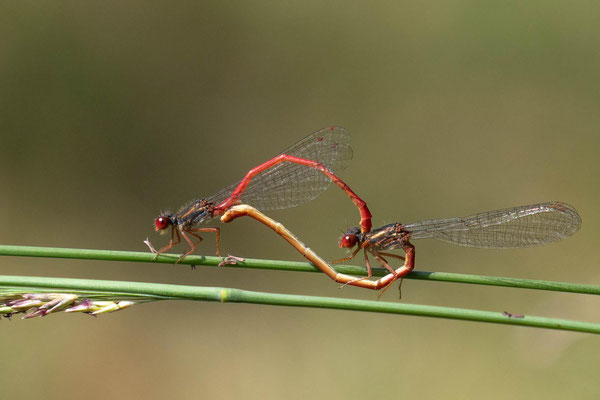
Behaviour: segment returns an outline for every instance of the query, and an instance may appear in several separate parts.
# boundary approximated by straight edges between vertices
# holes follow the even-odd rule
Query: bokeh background
[[[0,9],[0,242],[6,244],[134,250],[144,251],[147,235],[157,244],[165,239],[153,233],[152,221],[161,209],[176,208],[195,197],[211,194],[314,130],[330,125],[344,125],[353,135],[354,161],[341,176],[368,201],[376,224],[452,216],[559,199],[577,207],[584,221],[581,231],[568,241],[545,247],[511,250],[474,250],[428,241],[417,242],[417,269],[592,283],[600,282],[599,256],[600,43],[599,4],[581,1],[479,2],[475,1],[323,2],[318,1],[188,2],[39,2],[4,2]],[[98,318],[81,315],[59,315],[31,320],[0,321],[3,367],[0,382],[4,398],[247,398],[321,398],[344,399],[373,398],[597,398],[600,386],[596,377],[600,342],[592,335],[401,316],[228,304],[169,302],[144,305]],[[157,265],[2,257],[0,274],[110,279],[230,287],[272,292],[373,299],[376,294],[350,286],[341,290],[323,275]],[[599,300],[590,296],[412,281],[404,282],[402,301],[600,322]],[[336,244],[342,231],[359,221],[354,207],[340,191],[331,189],[314,201],[295,209],[271,213],[327,260],[346,255]],[[223,252],[247,257],[302,260],[300,256],[264,226],[243,219],[222,228]],[[200,245],[200,254],[215,254],[212,238]],[[383,300],[397,301],[397,290],[388,290]]]

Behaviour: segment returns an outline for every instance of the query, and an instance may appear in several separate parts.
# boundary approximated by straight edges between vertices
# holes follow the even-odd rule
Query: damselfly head
[[[360,228],[356,227],[353,227],[348,230],[342,237],[340,241],[339,247],[344,248],[351,248],[355,246],[358,242],[359,240],[358,236],[360,233]]]
[[[156,218],[154,222],[155,227],[155,231],[163,231],[169,227],[173,222],[170,214],[169,213],[165,213]]]

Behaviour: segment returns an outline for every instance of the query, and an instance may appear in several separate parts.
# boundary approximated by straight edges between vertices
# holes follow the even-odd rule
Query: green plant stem
[[[404,278],[434,281],[496,286],[588,294],[600,295],[600,285],[582,284],[563,282],[476,275],[440,272],[414,271]],[[171,254],[163,254],[154,261],[154,253],[143,252],[79,249],[0,245],[0,255],[12,256],[40,257],[116,261],[166,263],[173,264],[178,260],[179,255]],[[321,272],[310,263],[301,262],[255,259],[247,259],[234,265],[224,265],[228,268],[231,267],[302,272]],[[200,256],[190,255],[178,264],[187,265],[216,266],[221,262],[220,257]],[[346,265],[336,265],[335,269],[339,272],[351,275],[366,276],[366,267]],[[373,268],[373,276],[383,276],[388,273],[385,269]]]
[[[34,277],[0,276],[0,287],[20,288],[34,291],[39,288],[44,291],[83,292],[102,293],[106,296],[114,296],[125,295],[157,300],[189,300],[287,306],[360,311],[441,318],[542,328],[583,332],[600,334],[600,324],[531,316],[511,317],[505,313],[445,307],[361,300],[256,292],[229,288],[207,287],[116,281]]]

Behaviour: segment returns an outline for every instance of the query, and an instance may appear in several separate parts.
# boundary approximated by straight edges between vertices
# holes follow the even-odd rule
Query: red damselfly
[[[356,248],[350,256],[333,262],[336,263],[350,260],[363,248],[368,277],[356,279],[363,280],[371,277],[371,267],[367,253],[372,254],[383,267],[387,269],[394,278],[388,282],[387,286],[411,272],[414,268],[415,250],[410,240],[414,239],[433,238],[462,246],[484,248],[514,248],[546,244],[568,238],[580,228],[581,218],[575,209],[567,204],[559,202],[548,202],[538,204],[485,212],[461,218],[434,219],[408,224],[394,223],[382,226],[364,234],[358,227],[350,228],[343,236],[339,245],[344,248]],[[404,259],[404,265],[397,269],[391,267],[385,257]],[[384,251],[402,248],[406,257]]]
[[[344,128],[331,126],[313,133],[273,158],[249,171],[241,181],[224,188],[208,198],[196,199],[184,206],[177,212],[164,212],[154,221],[155,231],[165,231],[171,226],[171,238],[169,244],[156,252],[158,255],[169,250],[181,241],[182,236],[191,249],[181,257],[179,261],[194,251],[195,247],[202,239],[198,232],[212,232],[216,233],[217,253],[220,257],[220,230],[215,227],[197,227],[202,223],[222,214],[233,206],[242,203],[252,205],[262,210],[284,209],[297,206],[315,198],[333,182],[345,192],[359,209],[361,232],[368,232],[371,227],[371,214],[365,202],[359,197],[341,180],[334,173],[345,168],[354,155],[349,143],[350,135]],[[197,238],[196,243],[190,236]]]

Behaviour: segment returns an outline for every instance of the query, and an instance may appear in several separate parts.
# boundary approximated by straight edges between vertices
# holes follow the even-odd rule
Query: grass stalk
[[[444,282],[496,286],[538,290],[544,290],[573,293],[600,295],[600,285],[502,277],[441,272],[414,271],[404,278]],[[129,262],[148,262],[174,264],[178,259],[180,255],[172,254],[163,254],[154,261],[154,254],[149,252],[142,252],[42,247],[0,245],[0,255],[13,256],[77,259]],[[246,259],[233,265],[225,265],[220,268],[241,268],[304,272],[321,272],[310,263],[303,262],[256,259]],[[190,255],[178,264],[184,265],[207,266],[216,267],[221,261],[220,257]],[[366,267],[350,265],[336,265],[335,268],[338,272],[350,275],[366,276]],[[373,268],[373,276],[384,276],[389,272],[384,269],[380,268]]]
[[[505,313],[446,307],[375,301],[258,292],[237,289],[216,287],[205,287],[150,283],[60,278],[7,276],[0,276],[0,287],[29,292],[78,293],[88,293],[108,299],[113,298],[117,299],[133,297],[146,301],[171,300],[188,300],[230,303],[239,303],[346,310],[439,318],[520,326],[582,332],[600,334],[600,324],[533,316],[515,316]]]

